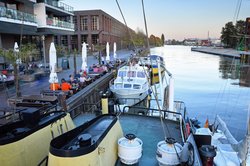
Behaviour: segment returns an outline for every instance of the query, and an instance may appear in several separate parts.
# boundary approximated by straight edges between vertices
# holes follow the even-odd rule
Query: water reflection
[[[249,74],[250,74],[249,67],[247,68],[240,64],[239,60],[234,60],[230,58],[221,57],[216,55],[205,54],[197,52],[191,52],[191,47],[181,46],[166,46],[152,49],[151,52],[160,55],[164,57],[166,66],[172,73],[175,80],[175,100],[181,100],[185,102],[190,116],[193,117],[197,117],[203,124],[208,117],[212,123],[217,113],[226,122],[233,135],[239,140],[245,135],[246,129],[246,125],[247,109],[250,102]],[[247,83],[249,87],[245,87]]]
[[[224,79],[230,79],[238,81],[231,84],[235,85],[239,85],[245,87],[250,87],[250,65],[245,63],[240,62],[240,59],[226,58],[222,57],[221,59],[220,57],[219,67],[219,71],[221,74],[221,78]]]
[[[234,60],[227,58],[222,58],[224,57],[220,58],[219,67],[219,72],[221,72],[221,77],[224,79],[232,79],[234,80],[239,79],[240,75],[240,66],[239,59],[232,59]]]

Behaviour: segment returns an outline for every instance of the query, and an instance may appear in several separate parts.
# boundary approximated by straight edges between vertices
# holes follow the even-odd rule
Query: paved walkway
[[[49,77],[47,76],[35,81],[21,84],[20,87],[22,96],[23,95],[27,95],[40,94],[41,89],[42,90],[49,89],[49,81],[48,83]],[[15,96],[15,88],[14,86],[6,90],[2,90],[0,94],[1,107],[6,107],[7,105],[7,100],[10,96],[11,97]],[[66,70],[64,70],[58,73],[58,80],[60,81],[62,78],[69,79],[69,75],[74,73],[74,64],[72,55],[69,59],[69,63],[70,69]],[[131,55],[132,51],[128,50],[121,50],[117,51],[117,58],[122,59],[126,59]],[[93,65],[91,64],[96,64],[98,63],[98,59],[97,59],[93,56],[88,56],[87,58],[87,62],[88,66]],[[77,57],[76,63],[77,61],[77,70],[80,70],[82,61],[80,54]],[[113,54],[111,51],[111,58],[110,56],[111,62],[113,59]],[[59,66],[61,66],[61,59],[58,60]]]

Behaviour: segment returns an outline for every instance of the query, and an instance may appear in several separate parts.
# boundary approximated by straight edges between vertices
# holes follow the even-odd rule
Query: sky
[[[145,11],[149,36],[152,34],[159,37],[164,33],[165,39],[171,39],[182,40],[186,38],[207,38],[209,33],[209,38],[219,38],[222,28],[227,22],[231,21],[235,22],[235,11],[239,0],[144,0]],[[122,22],[124,22],[118,8],[115,0],[64,0],[62,2],[75,8],[73,10],[87,10],[100,9]],[[139,29],[145,32],[142,5],[141,0],[118,0],[119,3],[127,23],[129,27],[135,30]],[[242,0],[241,6],[237,20],[244,20],[248,17],[250,17],[250,0]]]

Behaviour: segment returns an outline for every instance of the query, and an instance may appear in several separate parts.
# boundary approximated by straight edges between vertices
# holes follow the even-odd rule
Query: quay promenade
[[[242,51],[238,51],[234,49],[224,48],[208,47],[192,47],[191,50],[192,51],[204,53],[217,55],[222,56],[229,57],[240,58],[240,54],[244,52]]]
[[[49,81],[49,76],[45,76],[47,77],[42,77],[41,79],[30,82],[24,83],[20,85],[21,93],[23,95],[35,95],[40,94],[40,91],[44,90],[49,89],[49,84],[48,79]],[[10,88],[5,90],[2,90],[0,94],[1,108],[9,107],[8,106],[7,99],[15,96],[15,88],[14,86]],[[72,55],[69,59],[69,63],[70,69],[66,70],[62,70],[62,71],[58,73],[57,72],[59,83],[62,78],[69,79],[69,75],[74,73],[74,66],[73,57]],[[121,50],[117,51],[117,58],[122,59],[126,59],[131,55],[132,51],[128,50]],[[87,56],[87,62],[88,66],[93,65],[91,64],[96,64],[98,63],[98,59],[91,55],[92,56]],[[82,58],[79,54],[76,58],[77,70],[79,71],[81,67],[82,62]],[[110,54],[111,58],[111,62],[113,58],[113,53]],[[61,61],[59,58],[58,64],[59,62],[59,66],[61,65]]]

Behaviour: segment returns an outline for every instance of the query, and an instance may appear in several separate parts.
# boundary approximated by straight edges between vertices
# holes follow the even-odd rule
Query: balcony
[[[3,7],[0,6],[0,17],[2,17],[15,20],[23,21],[27,22],[36,23],[36,20],[34,15],[32,14],[22,12],[17,10],[11,9],[10,9]]]
[[[49,5],[57,8],[68,12],[73,13],[74,10],[73,7],[70,6],[59,1],[53,0],[45,0],[44,2]]]
[[[52,26],[56,27],[69,29],[74,30],[74,24],[72,23],[63,21],[50,18],[46,18],[48,19],[46,21],[48,26]]]

